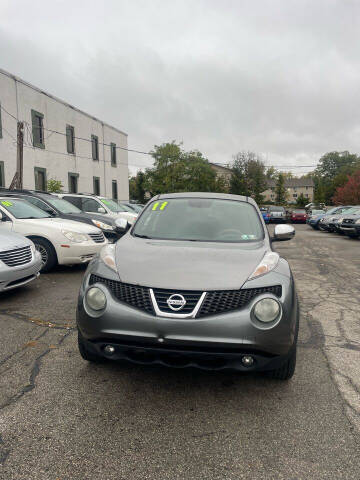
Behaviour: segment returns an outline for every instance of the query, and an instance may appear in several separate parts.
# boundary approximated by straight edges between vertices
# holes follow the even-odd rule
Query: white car
[[[47,213],[22,199],[5,197],[0,197],[0,229],[16,232],[24,235],[32,240],[36,248],[40,252],[42,259],[42,266],[41,271],[45,272],[53,268],[56,264],[69,265],[88,262],[99,252],[104,245],[108,243],[102,231],[96,227],[79,222],[57,218],[53,218]]]
[[[109,215],[113,217],[126,219],[130,224],[134,223],[138,215],[136,212],[130,212],[128,208],[119,204],[113,200],[102,196],[89,195],[83,194],[56,194],[61,198],[63,198],[77,207],[81,210],[87,213],[92,213],[104,215]]]
[[[34,280],[38,277],[42,264],[41,255],[36,249],[34,244],[30,239],[26,238],[22,235],[8,231],[0,229],[0,292],[16,288],[24,285]]]

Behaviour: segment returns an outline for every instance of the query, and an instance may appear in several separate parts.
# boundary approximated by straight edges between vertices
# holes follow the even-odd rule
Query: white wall
[[[93,176],[100,177],[100,187],[102,195],[111,196],[112,190],[112,180],[117,180],[118,186],[118,198],[124,200],[129,199],[128,174],[128,160],[127,151],[117,149],[117,168],[111,166],[110,147],[100,145],[114,143],[118,146],[127,148],[127,135],[63,102],[0,70],[0,104],[8,111],[27,123],[30,131],[24,133],[24,173],[23,182],[24,188],[34,189],[35,185],[34,176],[34,167],[47,168],[47,178],[55,178],[62,181],[65,191],[69,190],[68,181],[68,173],[78,173],[78,192],[93,192]],[[16,121],[2,111],[3,138],[0,138],[0,160],[4,161],[5,171],[5,185],[9,186],[15,172],[16,164],[16,147],[6,130],[16,139]],[[66,124],[74,126],[75,130],[75,136],[91,140],[91,134],[98,136],[99,140],[99,161],[92,160],[91,141],[75,140],[75,155],[67,153],[66,142],[66,136],[48,132],[46,128],[66,134]],[[31,109],[44,114],[44,127],[45,149],[33,148],[31,139],[32,127]]]

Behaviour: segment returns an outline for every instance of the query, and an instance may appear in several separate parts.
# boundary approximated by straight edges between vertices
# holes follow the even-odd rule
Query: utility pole
[[[19,121],[17,123],[17,159],[16,172],[11,183],[10,187],[11,190],[16,188],[21,190],[23,187],[23,138],[24,126],[23,122]]]

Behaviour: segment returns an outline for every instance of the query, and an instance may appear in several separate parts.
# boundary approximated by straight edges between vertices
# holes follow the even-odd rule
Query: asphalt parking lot
[[[296,225],[295,240],[276,244],[276,249],[291,263],[301,303],[301,320],[297,371],[291,382],[283,383],[258,376],[146,367],[111,363],[91,366],[81,359],[77,351],[75,325],[75,304],[84,267],[60,268],[26,287],[0,297],[0,323],[3,349],[0,353],[0,478],[6,480],[52,480],[222,479],[360,479],[360,255],[360,241],[313,230],[305,225]]]

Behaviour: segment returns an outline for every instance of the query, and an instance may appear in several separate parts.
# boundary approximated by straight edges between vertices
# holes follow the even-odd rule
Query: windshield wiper
[[[140,235],[135,233],[134,236],[140,238],[149,239],[153,238],[146,235]]]

